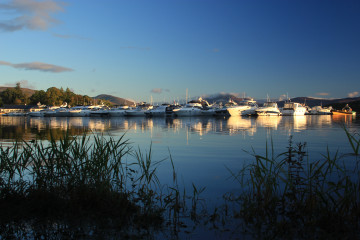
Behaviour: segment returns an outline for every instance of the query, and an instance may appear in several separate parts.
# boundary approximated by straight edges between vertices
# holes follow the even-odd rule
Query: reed
[[[228,194],[224,196],[226,200],[235,204],[233,216],[242,220],[247,230],[254,233],[253,237],[258,238],[337,238],[357,238],[360,234],[359,230],[360,224],[359,218],[360,214],[360,190],[359,151],[360,141],[357,134],[352,134],[344,128],[352,149],[351,153],[340,155],[338,150],[332,155],[329,148],[320,160],[310,160],[306,148],[306,143],[293,144],[291,136],[287,150],[279,154],[275,155],[272,140],[270,150],[267,142],[265,156],[257,155],[254,150],[251,154],[255,158],[254,162],[246,166],[238,172],[231,172],[232,178],[240,184],[242,191],[237,194]]]
[[[9,234],[12,230],[14,221],[18,222],[17,226],[27,226],[20,223],[25,221],[29,225],[33,220],[63,222],[61,229],[70,229],[69,223],[77,222],[81,225],[84,221],[88,223],[87,226],[93,229],[100,225],[128,237],[132,235],[139,237],[146,232],[159,230],[164,226],[165,216],[167,216],[167,222],[176,225],[181,211],[184,206],[181,202],[181,196],[172,159],[171,161],[175,186],[162,186],[156,174],[157,167],[165,160],[154,162],[151,151],[143,153],[140,149],[134,151],[129,141],[122,136],[117,140],[100,136],[95,136],[91,139],[85,135],[73,138],[66,134],[59,140],[53,138],[47,143],[38,141],[26,142],[16,142],[10,147],[0,147],[0,208],[1,212],[0,221],[0,232]],[[16,238],[16,235],[0,235],[0,238]]]

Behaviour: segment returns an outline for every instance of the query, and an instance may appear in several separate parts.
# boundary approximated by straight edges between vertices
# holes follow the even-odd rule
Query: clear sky
[[[152,95],[154,101],[184,99],[187,88],[191,97],[214,94],[221,92],[243,94],[256,98],[277,98],[286,93],[291,97],[307,96],[326,98],[340,98],[360,95],[360,0],[282,0],[217,0],[67,0],[0,0],[0,86],[14,86],[17,81],[24,87],[43,90],[53,86],[73,89],[75,93],[92,96],[107,94],[139,101],[149,101]]]

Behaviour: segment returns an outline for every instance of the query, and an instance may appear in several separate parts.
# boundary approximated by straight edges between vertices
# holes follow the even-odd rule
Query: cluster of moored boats
[[[303,104],[294,102],[286,102],[282,108],[279,108],[277,102],[265,102],[260,108],[254,100],[249,98],[237,103],[230,99],[225,105],[211,105],[200,97],[198,100],[193,100],[184,105],[172,104],[163,104],[159,106],[155,106],[145,103],[138,104],[136,107],[122,106],[114,108],[109,108],[103,105],[82,106],[68,107],[51,107],[38,111],[29,112],[27,115],[33,117],[86,117],[107,116],[111,117],[126,116],[147,116],[151,117],[160,116],[237,116],[253,115],[262,116],[278,116],[282,115],[299,116],[307,114],[316,115],[329,115],[333,114],[352,115],[357,114],[347,105],[341,110],[335,110],[329,107],[316,106],[312,108],[307,107]],[[25,115],[22,113],[7,113],[8,116]]]

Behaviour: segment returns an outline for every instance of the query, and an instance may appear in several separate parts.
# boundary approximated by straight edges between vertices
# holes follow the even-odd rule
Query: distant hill
[[[224,104],[230,100],[228,99],[231,99],[237,103],[243,100],[243,98],[240,98],[234,95],[235,94],[223,93],[218,93],[220,94],[215,94],[201,97],[206,100],[211,104],[214,103],[218,103],[222,102]]]
[[[32,96],[36,91],[37,90],[34,90],[26,88],[21,88],[22,92],[28,97]],[[6,90],[8,88],[16,88],[14,87],[0,87],[0,92],[2,92]]]
[[[97,99],[101,99],[106,100],[110,102],[114,105],[127,105],[129,106],[134,104],[134,102],[123,98],[117,97],[110,95],[104,94],[102,94],[92,98]]]
[[[326,106],[334,105],[335,104],[340,104],[338,103],[345,105],[346,103],[350,103],[351,104],[353,102],[360,101],[360,97],[351,98],[331,99],[321,99],[305,97],[295,97],[297,98],[292,98],[291,101],[294,102],[304,103],[308,106],[311,107],[319,105]],[[285,101],[279,101],[278,104],[279,106],[283,106]]]

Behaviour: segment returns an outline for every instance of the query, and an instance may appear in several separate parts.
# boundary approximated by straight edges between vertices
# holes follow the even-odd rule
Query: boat
[[[47,109],[42,109],[44,110],[36,111],[32,111],[28,113],[28,116],[33,117],[44,117],[45,113],[46,111],[47,113]]]
[[[201,114],[204,116],[214,116],[216,115],[216,111],[220,110],[219,109],[219,106],[212,106],[214,105],[207,107],[203,107],[202,111],[201,109]]]
[[[342,107],[342,110],[333,110],[332,113],[334,115],[356,115],[356,112],[352,110],[352,109],[347,103],[346,105],[343,109]]]
[[[99,106],[94,106],[93,108],[89,108],[90,110],[90,116],[93,117],[103,117],[110,116],[109,113],[110,108],[106,106],[102,105],[97,105]]]
[[[26,116],[26,113],[24,112],[11,112],[3,114],[3,116]]]
[[[305,114],[307,110],[302,104],[294,102],[286,102],[284,105],[284,106],[281,111],[281,114],[285,116],[301,116],[305,115]]]
[[[257,108],[258,110],[258,106],[256,102],[251,98],[244,98],[243,100],[238,103],[240,104],[230,106],[230,105],[226,107],[226,109],[229,115],[232,116],[240,116],[251,115],[255,115],[256,111]]]
[[[147,117],[157,117],[164,116],[168,115],[172,113],[172,108],[170,104],[165,103],[163,104],[155,107],[144,112]]]
[[[315,106],[311,108],[308,112],[309,115],[330,115],[332,114],[332,110],[333,110],[331,106],[329,107]]]
[[[265,102],[262,107],[259,107],[259,108],[255,110],[256,114],[256,115],[261,116],[277,116],[281,115],[281,113],[276,102]]]
[[[72,117],[86,117],[90,116],[90,111],[89,106],[76,106],[69,109],[69,116]]]
[[[123,116],[125,115],[125,111],[128,110],[130,110],[129,106],[118,106],[120,107],[112,108],[108,111],[110,117],[114,117]]]
[[[145,116],[145,112],[148,110],[153,108],[153,106],[145,102],[142,102],[134,108],[126,110],[125,111],[125,116],[130,117],[132,117]]]
[[[194,100],[190,101],[184,106],[180,108],[176,109],[173,110],[173,111],[175,115],[180,117],[185,116],[203,116],[202,111],[204,106],[205,107],[210,105],[206,101],[201,98],[197,99],[199,100]]]

